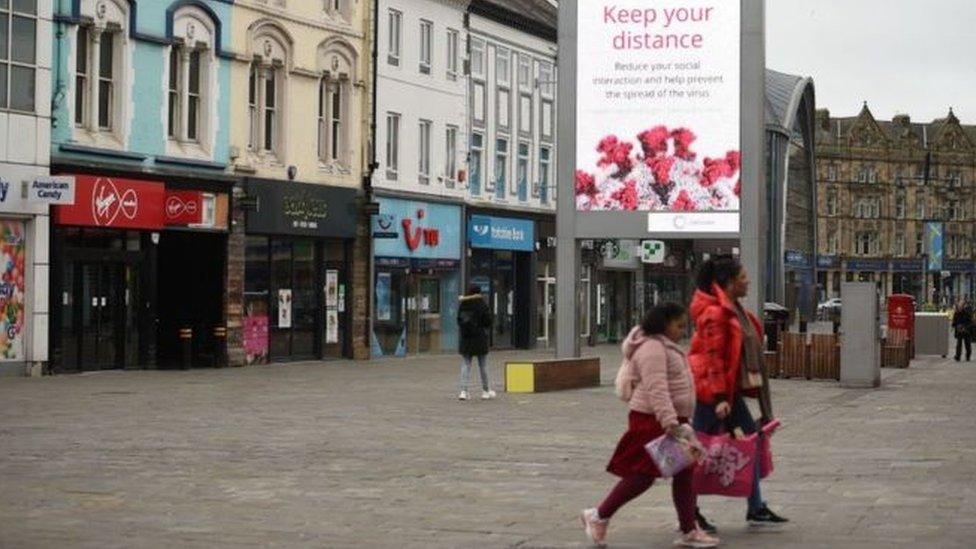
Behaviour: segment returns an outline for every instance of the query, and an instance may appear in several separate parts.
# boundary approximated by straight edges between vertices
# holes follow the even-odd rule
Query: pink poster
[[[0,223],[0,361],[24,360],[25,296],[25,262],[26,258],[25,239],[25,226],[23,222],[3,220]]]
[[[246,363],[251,364],[258,363],[266,361],[268,353],[269,337],[269,320],[267,315],[249,315],[244,317],[244,347],[246,355]]]

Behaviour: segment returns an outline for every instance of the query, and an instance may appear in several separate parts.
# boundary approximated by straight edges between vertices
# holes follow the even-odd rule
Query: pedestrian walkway
[[[602,470],[624,426],[626,411],[609,386],[620,357],[612,347],[590,351],[603,357],[604,386],[598,389],[533,395],[499,395],[498,400],[460,403],[456,399],[457,360],[453,357],[333,363],[309,363],[221,370],[121,372],[1,381],[0,399],[0,547],[516,547],[531,548],[586,547],[576,519],[580,509],[601,497],[614,480]],[[829,382],[773,381],[774,406],[784,425],[774,439],[777,470],[764,488],[771,505],[794,521],[781,532],[753,534],[744,527],[744,502],[703,497],[702,508],[718,525],[726,547],[770,548],[795,547],[972,547],[976,533],[976,423],[972,418],[976,379],[976,365],[922,359],[907,370],[886,370],[882,390],[844,390]],[[609,537],[613,547],[669,547],[676,523],[668,489],[657,486],[614,518]],[[493,377],[501,380],[500,360],[540,353],[501,353],[492,356]]]

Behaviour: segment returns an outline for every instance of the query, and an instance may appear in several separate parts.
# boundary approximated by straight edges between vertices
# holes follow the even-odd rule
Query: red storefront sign
[[[167,190],[165,202],[165,224],[183,226],[203,223],[203,193],[198,191],[173,191]]]
[[[76,183],[75,204],[55,206],[55,222],[64,225],[74,225],[119,228],[146,229],[151,230],[164,228],[164,217],[165,187],[162,183],[110,177],[82,175],[75,176]]]

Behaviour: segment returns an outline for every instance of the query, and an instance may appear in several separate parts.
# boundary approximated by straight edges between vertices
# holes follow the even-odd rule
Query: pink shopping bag
[[[754,436],[741,439],[734,438],[729,434],[711,435],[697,432],[698,438],[705,450],[702,461],[695,471],[695,487],[699,495],[718,495],[743,498],[749,496],[752,490],[758,437]]]
[[[770,438],[774,431],[780,426],[780,422],[777,418],[764,425],[761,429],[762,434],[759,438],[760,470],[760,478],[764,479],[768,477],[774,470],[772,454],[770,444]]]
[[[662,477],[670,478],[684,470],[696,461],[688,442],[677,439],[665,433],[647,444],[645,448],[655,464]]]

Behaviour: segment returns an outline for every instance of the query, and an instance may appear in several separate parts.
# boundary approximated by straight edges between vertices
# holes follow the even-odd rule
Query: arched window
[[[318,52],[318,65],[322,75],[319,86],[318,125],[318,149],[320,162],[327,166],[348,167],[351,162],[350,131],[352,116],[351,108],[356,54],[352,47],[342,41],[332,40],[322,44]]]
[[[167,108],[166,131],[172,149],[185,153],[200,152],[208,154],[212,151],[215,107],[217,94],[215,72],[217,62],[215,56],[216,31],[213,22],[207,14],[198,7],[183,7],[174,14],[173,35],[175,42],[170,48],[168,57],[167,84]]]
[[[72,89],[73,99],[73,119],[77,130],[76,137],[103,146],[121,146],[125,138],[127,119],[126,109],[130,83],[128,79],[128,45],[129,5],[123,0],[100,0],[96,2],[83,2],[81,6],[82,23],[76,28],[73,53],[75,72]]]
[[[264,156],[269,155],[283,161],[286,148],[286,128],[284,112],[287,86],[287,75],[290,58],[291,39],[274,22],[262,21],[252,26],[250,45],[252,59],[249,78],[248,101],[249,132],[248,149],[253,153]]]

